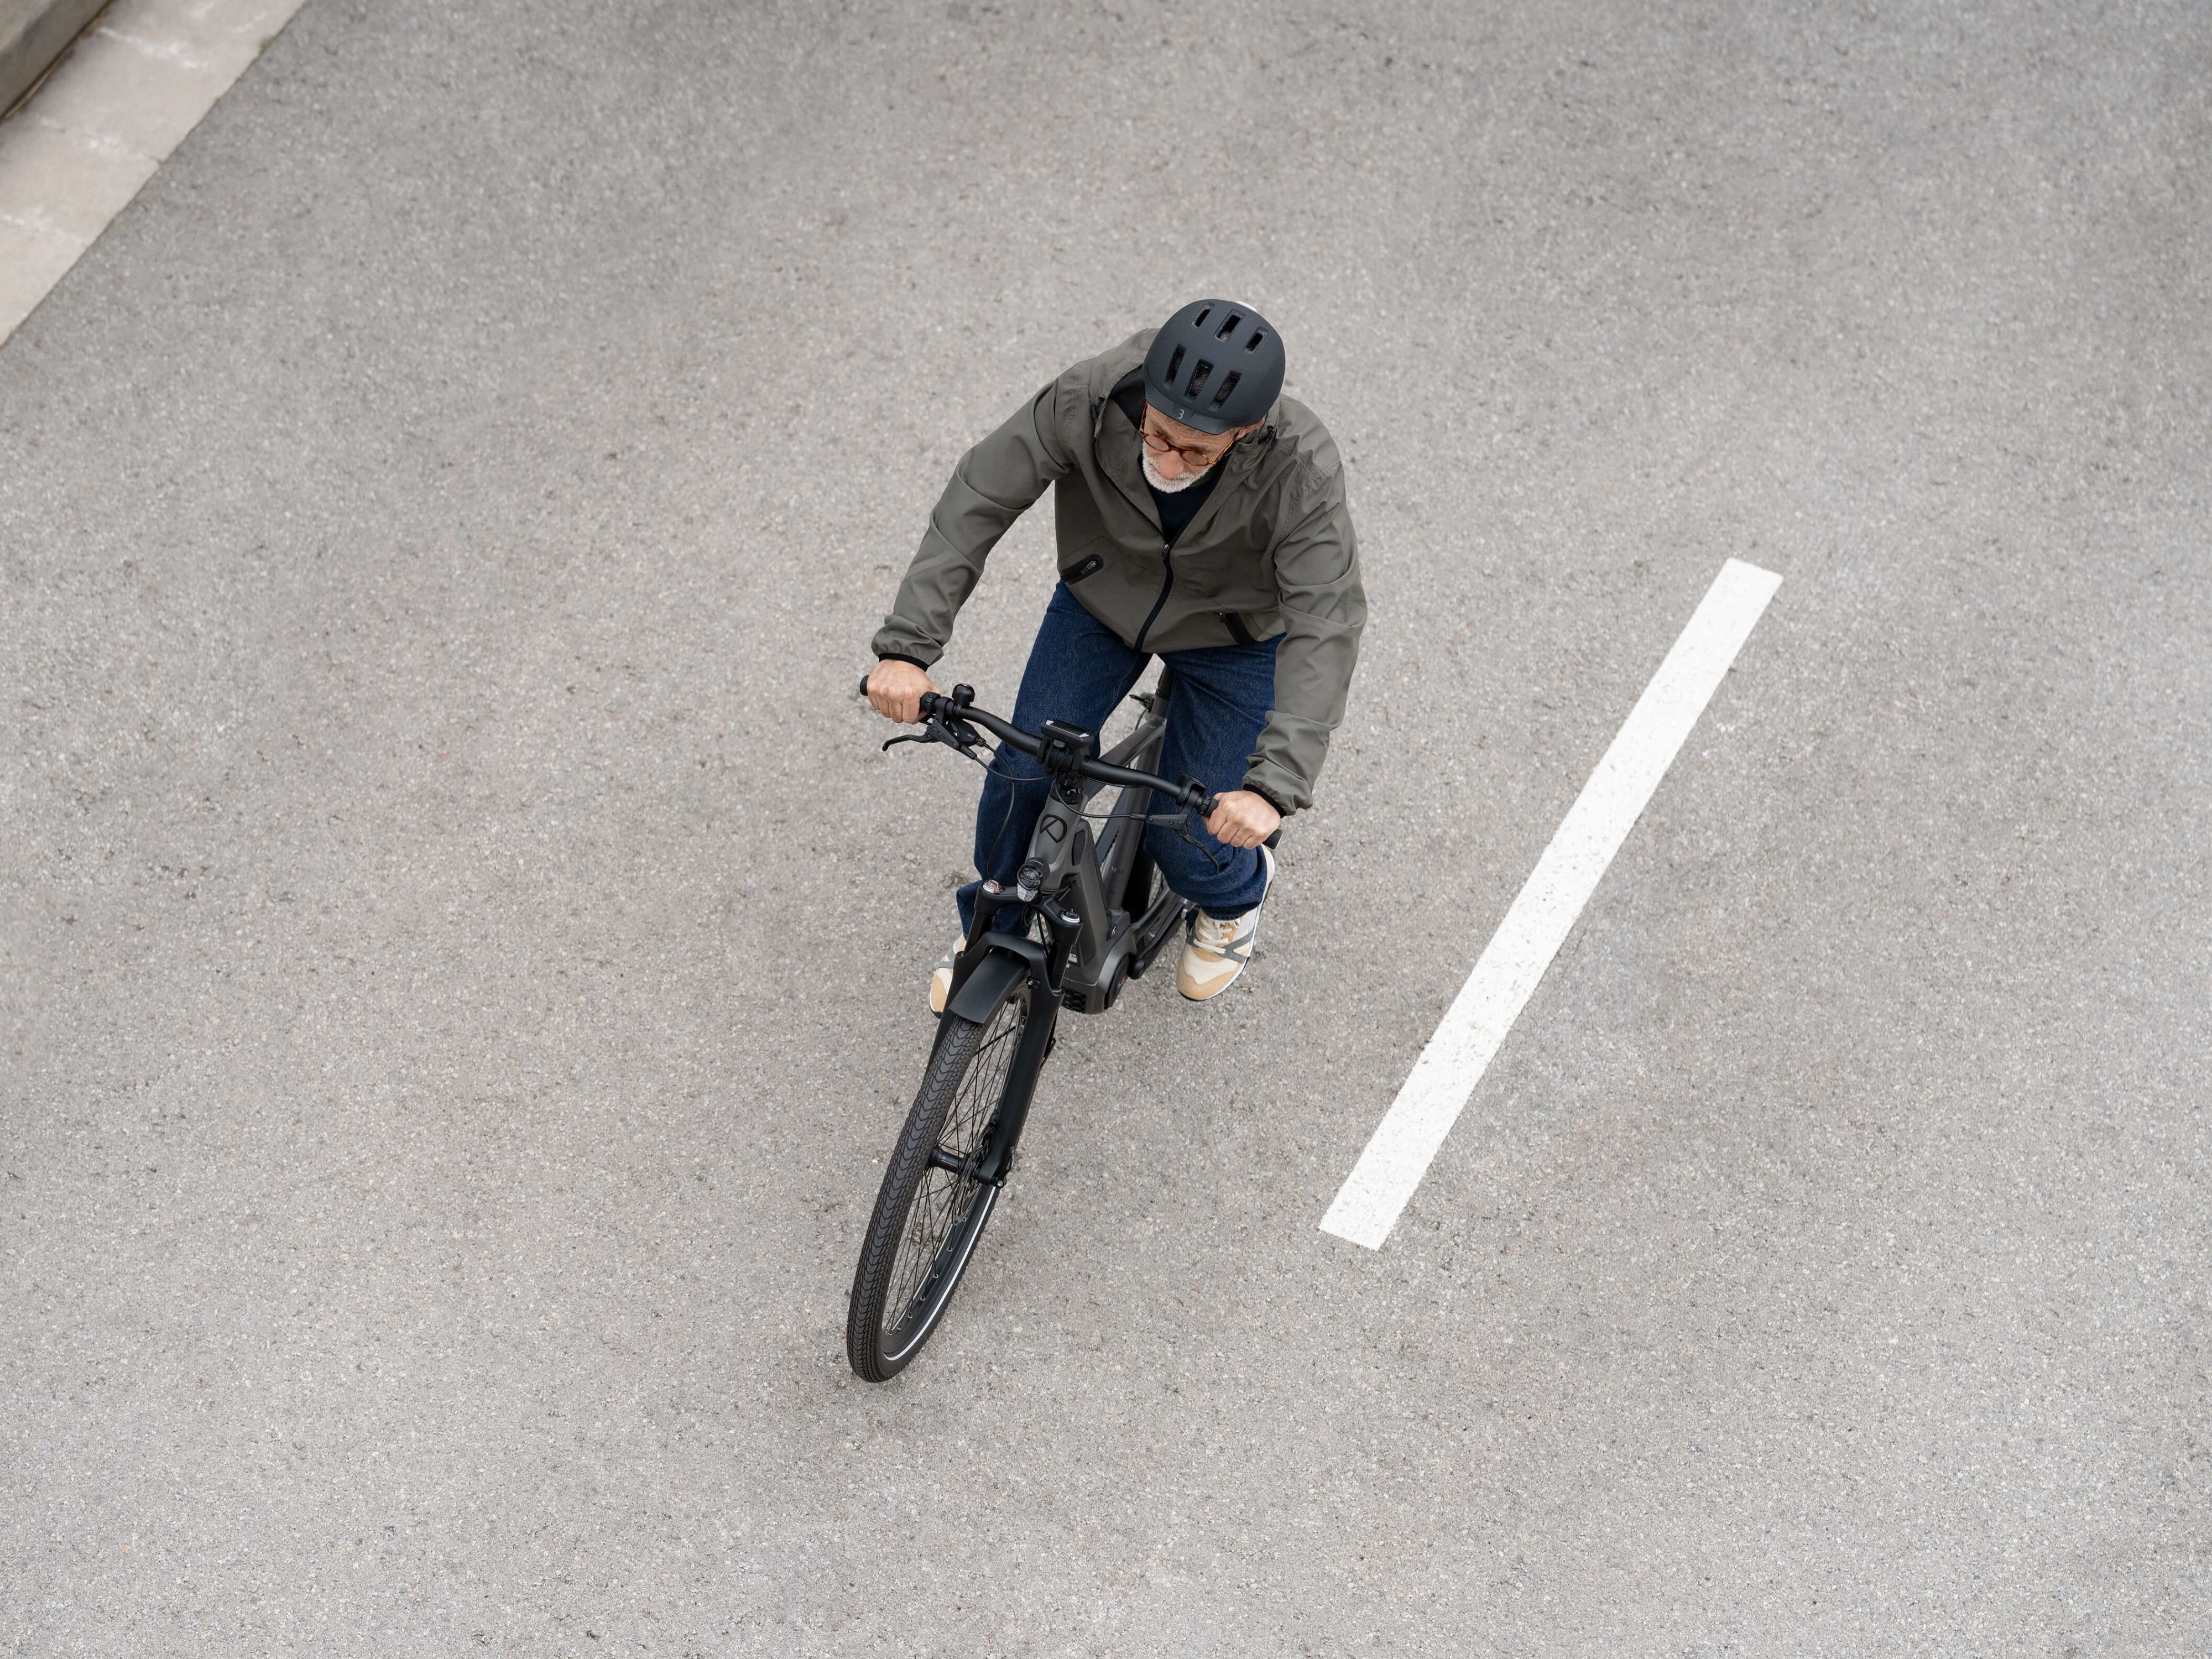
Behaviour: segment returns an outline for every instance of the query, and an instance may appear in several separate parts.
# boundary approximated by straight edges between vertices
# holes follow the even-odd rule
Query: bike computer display
[[[1045,747],[1038,757],[1049,771],[1072,772],[1080,762],[1091,758],[1097,751],[1097,734],[1088,729],[1048,719],[1040,725],[1039,732]]]

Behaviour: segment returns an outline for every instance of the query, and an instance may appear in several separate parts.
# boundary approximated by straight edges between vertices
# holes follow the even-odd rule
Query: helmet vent
[[[1211,313],[1210,307],[1200,311],[1194,320],[1191,325],[1194,330],[1202,326]]]
[[[1239,314],[1232,313],[1216,332],[1216,339],[1224,339],[1230,337],[1244,319]],[[1202,316],[1199,320],[1203,321]]]
[[[1210,361],[1201,359],[1196,364],[1185,391],[1185,398],[1195,403],[1200,398],[1214,367]]]
[[[1243,349],[1248,352],[1256,349],[1263,342],[1266,337],[1263,330],[1255,330],[1245,344]]]
[[[1179,345],[1175,348],[1166,369],[1164,379],[1171,387],[1179,372],[1185,355],[1185,349]]]
[[[1241,379],[1241,371],[1232,371],[1226,376],[1211,400],[1212,405],[1216,408],[1222,406],[1235,389]]]

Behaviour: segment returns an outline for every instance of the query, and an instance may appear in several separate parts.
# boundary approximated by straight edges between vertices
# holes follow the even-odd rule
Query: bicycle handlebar
[[[1210,817],[1218,799],[1196,781],[1177,784],[1147,772],[1119,767],[1086,757],[1076,762],[1079,775],[1117,787],[1148,788],[1182,806],[1198,810],[1202,817]],[[971,721],[1033,757],[1041,757],[1045,746],[1043,739],[970,705],[956,705],[951,698],[939,696],[933,699],[940,707],[931,708],[932,696],[925,695],[922,711],[943,718]]]
[[[1176,783],[1155,775],[1083,757],[1076,762],[1076,771],[1084,777],[1117,787],[1149,788],[1182,807],[1197,811],[1201,817],[1211,817],[1219,799],[1199,782]],[[919,711],[932,723],[948,725],[957,721],[976,725],[1034,758],[1042,757],[1047,744],[1041,735],[1024,732],[1002,719],[951,696],[933,692],[921,695]],[[867,679],[864,677],[860,684],[860,696],[867,694]]]

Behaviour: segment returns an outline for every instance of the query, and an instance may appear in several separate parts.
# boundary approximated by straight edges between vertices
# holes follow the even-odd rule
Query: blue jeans
[[[1276,641],[1162,653],[1175,672],[1165,733],[1155,772],[1172,781],[1193,775],[1216,794],[1239,788],[1273,704]],[[1135,652],[1085,610],[1063,583],[1054,592],[1027,662],[1012,720],[1031,732],[1048,718],[1098,731],[1135,685],[1152,653]],[[1001,744],[979,803],[975,852],[979,879],[959,888],[957,897],[963,937],[972,926],[975,895],[986,878],[1010,885],[1023,860],[1048,794],[1048,775],[1033,758]],[[1146,830],[1146,847],[1170,889],[1217,916],[1239,916],[1260,903],[1266,883],[1256,850],[1232,848],[1209,834],[1194,812],[1187,822],[1190,841],[1164,825]]]

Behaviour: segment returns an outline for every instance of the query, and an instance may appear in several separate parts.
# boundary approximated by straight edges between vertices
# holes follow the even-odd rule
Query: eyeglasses
[[[1185,465],[1194,471],[1202,471],[1216,464],[1235,442],[1211,451],[1176,445],[1170,441],[1164,434],[1156,432],[1147,423],[1139,425],[1139,435],[1146,447],[1157,456],[1163,457],[1171,452],[1178,455]]]

